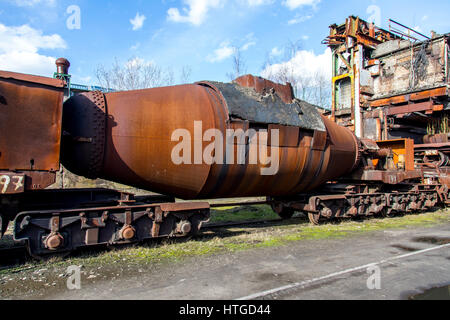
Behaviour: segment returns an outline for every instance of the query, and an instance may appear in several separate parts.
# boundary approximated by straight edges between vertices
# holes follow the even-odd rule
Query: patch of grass
[[[221,222],[247,221],[253,220],[272,219],[276,219],[280,217],[275,213],[273,211],[270,206],[266,205],[259,205],[257,206],[228,207],[218,208],[211,210],[211,218],[210,222],[214,223]]]
[[[224,238],[224,248],[233,251],[245,250],[250,248],[273,247],[289,244],[290,242],[304,240],[317,240],[331,238],[339,238],[356,235],[361,233],[392,229],[402,229],[416,226],[427,227],[446,222],[450,222],[450,211],[439,211],[437,212],[424,214],[382,219],[369,219],[361,222],[353,221],[347,221],[339,224],[333,223],[317,226],[313,226],[308,224],[302,225],[290,225],[273,228],[259,232],[238,236],[231,240]]]
[[[11,223],[4,235],[2,239],[0,239],[0,248],[6,247],[10,247],[14,245],[13,234],[13,230],[12,223]]]

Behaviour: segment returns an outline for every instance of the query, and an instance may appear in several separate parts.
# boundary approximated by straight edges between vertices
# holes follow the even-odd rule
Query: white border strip
[[[366,269],[372,266],[380,265],[392,261],[402,259],[432,251],[450,247],[450,244],[447,244],[439,246],[430,248],[403,255],[393,257],[389,258],[373,263],[349,269],[334,273],[328,275],[305,281],[296,283],[273,289],[257,293],[244,297],[235,300],[251,300],[260,298],[283,291],[295,288],[303,288],[313,284],[313,283],[332,278],[349,273],[357,271]]]

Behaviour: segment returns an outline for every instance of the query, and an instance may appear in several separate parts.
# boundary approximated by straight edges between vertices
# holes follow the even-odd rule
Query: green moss
[[[277,214],[273,212],[270,206],[265,205],[261,205],[257,206],[253,206],[231,207],[218,208],[211,211],[211,223],[224,222],[243,221],[252,220],[271,219],[275,219],[279,218]]]

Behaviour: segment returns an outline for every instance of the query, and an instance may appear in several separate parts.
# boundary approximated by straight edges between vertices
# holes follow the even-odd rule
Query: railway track
[[[228,228],[236,229],[238,228],[247,229],[259,227],[262,228],[275,227],[285,225],[308,223],[308,218],[304,217],[295,217],[290,219],[270,219],[231,221],[227,222],[207,223],[203,225],[199,233],[196,237],[206,239],[211,236],[224,235],[235,232],[233,230],[227,230]],[[32,259],[25,245],[17,244],[13,246],[0,248],[0,270],[9,268],[16,265],[20,265]],[[106,245],[93,248],[78,249],[78,254],[82,254],[88,251],[94,250],[100,253],[106,249]],[[153,240],[145,240],[142,244],[149,243]],[[121,248],[118,244],[115,248]],[[152,239],[158,241],[162,239]],[[227,205],[219,205],[224,207]],[[236,204],[231,205],[236,207]],[[65,255],[60,256],[65,258]]]
[[[307,222],[307,218],[302,218],[292,218],[287,220],[285,219],[273,219],[255,220],[235,221],[219,223],[210,223],[203,225],[201,231],[203,232],[208,231],[212,231],[222,229],[229,227],[237,228],[238,227],[264,226],[268,227],[273,226],[284,224],[295,224],[301,222]]]
[[[261,205],[269,205],[269,202],[267,201],[245,201],[241,202],[230,202],[218,203],[214,203],[210,204],[210,206],[213,210],[215,208],[232,207],[246,206]]]
[[[262,227],[260,228],[273,227],[289,224],[298,224],[309,221],[304,217],[295,217],[290,219],[283,219],[279,218],[275,219],[245,220],[208,223],[204,223],[197,237],[211,237],[211,232],[218,235],[234,232],[231,230],[225,230],[228,228],[247,228]],[[0,270],[12,265],[20,264],[30,259],[26,245],[19,245],[17,244],[13,246],[0,248]],[[246,201],[242,202],[228,202],[211,204],[211,208],[240,207],[262,205],[268,205],[268,201]],[[231,212],[229,216],[233,216]]]
[[[283,221],[283,219],[271,219],[269,220],[265,219],[267,220],[253,220],[239,221],[235,221],[219,223],[210,223],[206,224],[202,227],[201,231],[214,230],[220,229],[228,227],[235,227],[257,225],[269,224],[274,223],[278,223]]]

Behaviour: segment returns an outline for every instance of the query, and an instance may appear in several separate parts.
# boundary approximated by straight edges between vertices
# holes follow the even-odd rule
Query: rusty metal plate
[[[0,172],[0,194],[15,194],[24,192],[25,188],[25,175],[21,174],[17,174],[5,173]]]
[[[7,72],[0,72],[0,170],[15,171],[27,170],[32,171],[59,171],[59,162],[63,97],[64,93],[64,82],[53,79]]]
[[[59,79],[38,76],[18,73],[5,71],[0,71],[0,78],[4,79],[15,80],[23,82],[34,83],[40,85],[44,85],[57,88],[64,88],[65,86],[65,82]]]
[[[257,92],[252,88],[244,87],[236,83],[224,83],[210,81],[197,83],[203,86],[207,86],[213,89],[222,96],[222,100],[225,101],[228,111],[230,115],[240,119],[244,119],[254,123],[267,124],[276,124],[288,126],[296,126],[304,129],[325,131],[325,127],[321,118],[321,116],[316,107],[303,101],[295,100],[287,105],[277,94],[269,94],[263,95]]]
[[[182,203],[184,202],[180,203],[171,203],[161,204],[160,206],[162,211],[165,212],[177,212],[186,211],[199,210],[203,210],[210,209],[210,204],[206,202],[190,202]]]
[[[253,88],[257,92],[261,94],[269,94],[273,91],[284,101],[282,102],[289,104],[295,99],[294,92],[292,85],[289,82],[285,85],[279,84],[263,78],[251,75],[244,75],[234,80],[234,82],[244,87]]]
[[[268,144],[269,146],[280,147],[294,147],[294,148],[298,147],[299,143],[299,133],[300,129],[297,127],[284,126],[276,125],[269,125],[269,142]],[[273,130],[279,130],[279,141],[277,142],[271,140],[272,135],[270,133]]]
[[[325,150],[325,149],[327,142],[327,134],[326,132],[316,131],[314,133],[313,141],[313,145],[312,149],[315,150],[321,151]]]

